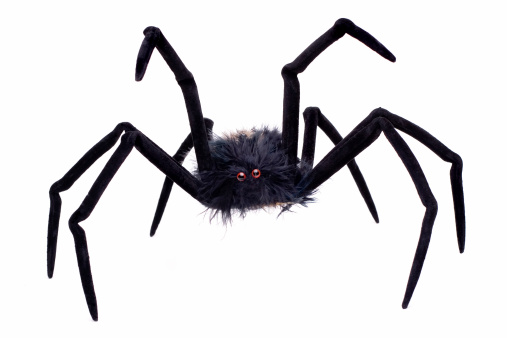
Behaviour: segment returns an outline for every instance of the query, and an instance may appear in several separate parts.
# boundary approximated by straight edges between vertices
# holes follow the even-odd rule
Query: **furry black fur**
[[[268,207],[281,207],[283,211],[288,210],[291,205],[298,204],[304,205],[311,200],[312,191],[301,192],[296,190],[297,181],[301,174],[302,167],[298,166],[295,171],[293,166],[288,165],[286,151],[282,147],[282,134],[276,129],[265,128],[240,131],[222,137],[215,135],[209,144],[211,155],[215,165],[213,170],[198,172],[194,172],[202,183],[199,189],[199,200],[212,211],[211,218],[221,215],[224,222],[230,222],[233,214],[237,212],[243,218],[248,211]],[[247,175],[244,181],[237,180],[237,175],[241,172]],[[254,169],[260,170],[260,177],[256,178],[251,174]]]

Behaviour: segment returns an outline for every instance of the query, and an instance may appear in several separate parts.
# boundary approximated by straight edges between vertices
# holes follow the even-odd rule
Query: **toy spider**
[[[61,204],[60,192],[67,190],[92,164],[115,144],[122,134],[121,142],[94,183],[81,205],[70,217],[69,226],[74,238],[81,280],[90,313],[94,320],[98,319],[97,303],[92,278],[85,232],[79,223],[88,218],[114,175],[134,147],[167,176],[164,184],[151,228],[151,236],[155,233],[162,216],[174,182],[199,202],[212,211],[212,216],[221,215],[226,223],[234,212],[243,216],[250,210],[271,206],[280,206],[283,212],[295,204],[305,205],[318,187],[347,164],[374,219],[378,222],[376,209],[366,184],[354,158],[377,139],[382,131],[407,168],[423,204],[426,208],[420,236],[402,305],[407,308],[419,278],[430,240],[432,229],[437,212],[437,204],[417,159],[399,134],[397,129],[415,138],[437,154],[442,160],[452,163],[450,173],[459,249],[464,252],[465,236],[465,218],[462,182],[462,159],[427,132],[414,124],[381,108],[375,109],[344,139],[317,107],[309,107],[303,113],[305,127],[301,159],[297,158],[300,92],[298,76],[318,55],[346,33],[360,41],[389,61],[394,62],[396,57],[371,35],[347,19],[339,19],[334,25],[307,48],[292,62],[282,68],[284,87],[282,131],[267,128],[240,131],[221,137],[212,134],[213,121],[203,118],[196,83],[193,77],[158,28],[149,27],[144,30],[145,36],[138,55],[135,78],[139,82],[143,77],[153,51],[156,47],[173,72],[182,90],[187,110],[191,132],[172,158],[130,123],[121,123],[87,152],[63,177],[51,186],[48,234],[48,277],[52,277],[54,269]],[[318,126],[336,145],[317,165],[313,166],[316,135]],[[192,147],[196,151],[197,169],[193,174],[180,165]]]

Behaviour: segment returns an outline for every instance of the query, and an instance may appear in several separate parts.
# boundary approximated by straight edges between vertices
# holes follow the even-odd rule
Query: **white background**
[[[134,335],[146,337],[369,337],[505,336],[506,301],[505,157],[506,19],[500,1],[381,1],[269,1],[243,3],[232,1],[120,1],[88,1],[81,6],[67,1],[23,1],[0,5],[2,165],[0,225],[0,336],[98,337]],[[50,185],[61,177],[88,149],[122,121],[129,121],[172,154],[189,131],[183,98],[171,72],[156,51],[142,83],[134,82],[135,61],[146,25],[159,26],[196,78],[205,116],[214,119],[216,133],[258,125],[281,126],[283,82],[279,71],[340,17],[347,17],[379,39],[398,59],[393,65],[347,35],[329,48],[300,76],[302,93],[301,106],[318,105],[344,136],[374,108],[381,106],[425,128],[463,158],[467,230],[466,251],[458,254],[449,176],[449,165],[412,139],[406,138],[421,163],[440,206],[423,271],[408,310],[400,308],[424,210],[406,170],[383,135],[357,159],[372,192],[380,217],[380,225],[373,222],[347,170],[340,171],[319,190],[317,203],[277,217],[277,211],[252,213],[226,227],[202,214],[204,208],[176,186],[157,234],[150,239],[149,229],[164,176],[134,150],[121,168],[89,219],[81,224],[87,233],[99,308],[99,322],[90,319],[81,287],[72,238],[66,221],[81,202],[110,154],[98,161],[69,191],[62,193],[63,206],[54,279],[46,277],[46,236]],[[321,159],[333,145],[319,133],[316,155]]]

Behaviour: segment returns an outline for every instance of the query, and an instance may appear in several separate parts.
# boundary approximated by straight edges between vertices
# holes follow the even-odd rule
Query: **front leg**
[[[313,166],[316,142],[317,128],[318,127],[328,136],[335,146],[344,139],[343,138],[331,123],[321,112],[319,108],[315,107],[307,107],[303,113],[305,124],[301,162],[310,170]],[[353,158],[347,165],[371,214],[376,222],[377,224],[379,221],[378,214],[374,203],[364,178],[355,160]]]
[[[297,75],[305,70],[316,57],[332,44],[346,34],[351,36],[360,41],[383,57],[394,63],[396,59],[392,53],[370,34],[354,24],[352,21],[343,18],[336,21],[334,25],[308,47],[292,62],[286,65],[282,69],[282,75],[284,82],[283,113],[282,136],[282,141],[287,151],[289,165],[290,164],[296,165],[297,161],[298,138],[299,118],[300,90],[300,84]]]
[[[206,126],[202,111],[196,82],[192,74],[186,67],[173,48],[159,29],[155,27],[147,27],[143,32],[145,36],[139,51],[136,66],[136,73],[135,77],[136,81],[141,81],[145,73],[153,51],[156,47],[174,74],[183,94],[188,116],[199,171],[210,170],[213,165],[211,158],[208,142]]]

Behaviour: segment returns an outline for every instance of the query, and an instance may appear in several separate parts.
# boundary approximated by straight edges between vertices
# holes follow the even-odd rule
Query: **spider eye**
[[[259,178],[261,175],[261,173],[259,169],[254,169],[252,172],[252,176],[255,178]]]
[[[242,181],[246,180],[246,174],[243,172],[239,172],[237,175],[237,177],[238,181]]]

